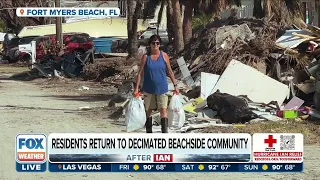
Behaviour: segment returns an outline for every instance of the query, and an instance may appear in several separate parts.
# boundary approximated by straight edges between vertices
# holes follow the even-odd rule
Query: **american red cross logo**
[[[271,148],[273,147],[273,144],[277,143],[277,139],[273,139],[273,135],[268,135],[268,138],[266,139],[264,139],[264,143],[268,144],[268,147]]]

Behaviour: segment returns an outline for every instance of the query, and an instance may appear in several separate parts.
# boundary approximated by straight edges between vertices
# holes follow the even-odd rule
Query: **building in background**
[[[67,0],[61,0],[61,7],[119,7],[118,2],[119,1],[85,1]],[[92,16],[88,16],[86,17],[65,17],[65,22],[68,23],[73,22],[86,20],[91,19],[103,19],[106,17],[98,17]]]
[[[125,18],[126,18],[127,12],[127,6],[126,4],[127,0],[120,0],[102,1],[85,1],[67,0],[61,0],[61,6],[64,7],[118,7],[120,10],[120,17]],[[89,16],[87,17],[65,17],[65,22],[69,22],[80,21],[90,19],[100,19],[105,17],[99,17]],[[143,9],[145,5],[147,1],[148,0],[144,0],[143,7]],[[142,17],[142,12],[140,16]]]

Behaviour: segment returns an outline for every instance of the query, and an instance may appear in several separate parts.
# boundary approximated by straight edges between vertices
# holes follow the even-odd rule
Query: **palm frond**
[[[285,0],[285,3],[288,10],[291,14],[297,16],[295,17],[300,17],[302,16],[301,1],[299,0]]]
[[[241,0],[198,0],[199,4],[199,7],[202,12],[206,14],[218,14],[229,7],[233,5],[240,6],[241,6]]]

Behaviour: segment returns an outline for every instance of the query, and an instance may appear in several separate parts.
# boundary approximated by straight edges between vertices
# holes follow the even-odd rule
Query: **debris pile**
[[[211,126],[227,127],[244,126],[248,123],[252,123],[264,121],[274,121],[281,122],[285,120],[306,120],[305,116],[320,117],[320,89],[316,90],[316,85],[320,80],[320,70],[319,62],[320,49],[317,45],[320,41],[320,29],[311,25],[304,29],[299,29],[292,25],[285,25],[271,21],[252,19],[238,19],[215,24],[210,24],[191,40],[185,51],[181,54],[172,63],[180,90],[180,96],[186,115],[186,122],[181,129],[171,129],[172,132],[186,132]],[[116,103],[118,108],[124,108],[130,96],[118,95],[124,97]],[[160,124],[160,115],[158,111],[152,115],[155,127]],[[131,81],[127,83],[124,93],[128,95],[134,86]],[[169,83],[169,96],[172,96],[173,84]],[[161,132],[160,125],[154,131]],[[305,96],[301,96],[301,90]],[[312,101],[305,97],[311,97]]]
[[[186,78],[187,73],[180,67],[181,72],[175,76],[179,79],[178,87],[180,88],[180,97],[186,116],[186,122],[183,127],[178,129],[171,127],[170,132],[188,132],[206,128],[211,126],[224,127],[231,127],[246,126],[247,123],[254,123],[268,121],[274,121],[281,122],[285,120],[291,120],[295,121],[301,117],[309,116],[318,117],[320,113],[312,108],[304,106],[305,101],[295,96],[291,99],[289,86],[267,76],[256,69],[236,60],[231,60],[224,72],[220,75],[202,72],[200,74],[198,80],[193,80],[193,77],[187,76]],[[111,105],[121,109],[125,108],[130,96],[123,96],[131,93],[133,88],[132,83],[129,82],[120,89],[125,89],[119,97],[124,97],[120,100],[118,97],[116,102]],[[154,112],[152,116],[154,127],[154,132],[161,132],[160,121],[160,112]],[[169,83],[169,90],[173,90],[173,84]],[[180,63],[184,61],[183,57],[178,60]],[[174,94],[170,91],[167,95],[171,96]],[[138,131],[144,132],[144,128]],[[120,117],[119,121],[124,119]]]
[[[209,25],[199,33],[199,35],[192,39],[183,55],[190,65],[190,69],[195,68],[199,71],[217,74],[221,74],[232,59],[236,59],[243,63],[253,67],[257,67],[257,64],[270,62],[270,53],[284,52],[276,44],[276,40],[288,29],[292,29],[294,26],[285,26],[279,23],[272,21],[268,21],[256,19],[236,19],[238,20],[227,21],[224,23],[217,23]],[[299,62],[300,59],[294,58]],[[302,64],[303,66],[307,64]]]
[[[92,64],[87,64],[84,66],[83,73],[82,77],[83,75],[84,80],[92,80],[100,82],[104,79],[115,75],[121,73],[121,69],[123,66],[123,61],[119,58],[116,59],[104,60],[99,61],[99,60]]]
[[[317,45],[320,41],[320,28],[310,26],[306,29],[298,29],[293,25],[284,25],[273,21],[253,19],[229,19],[228,21],[210,24],[191,40],[185,51],[172,64],[181,94],[179,94],[186,116],[186,122],[182,128],[170,130],[174,132],[186,132],[211,126],[219,126],[228,127],[263,121],[282,121],[286,119],[296,119],[305,115],[309,116],[320,117],[320,88],[316,88],[320,81],[320,49]],[[139,69],[137,60],[133,59],[129,60],[119,57],[100,60],[96,59],[93,63],[88,63],[90,54],[82,59],[72,57],[69,64],[63,64],[63,71],[67,70],[73,74],[78,71],[85,80],[92,80],[113,85],[118,87],[118,93],[109,101],[109,106],[118,107],[117,112],[121,112],[125,107],[131,97],[132,91],[135,86],[134,81],[135,76]],[[160,125],[160,112],[155,112],[152,116],[154,125]],[[311,103],[305,98],[299,97],[299,90],[307,96],[314,96]],[[169,91],[168,95],[173,96],[174,85],[170,82],[168,86]],[[316,106],[311,108],[306,106],[307,102]],[[51,62],[45,65],[52,68]],[[80,65],[75,65],[75,58]],[[161,132],[160,126],[155,131]]]

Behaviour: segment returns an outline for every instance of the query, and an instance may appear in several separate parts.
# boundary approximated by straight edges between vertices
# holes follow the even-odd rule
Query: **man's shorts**
[[[168,105],[168,96],[166,94],[156,95],[152,94],[144,93],[144,97],[145,107],[146,110],[151,110],[149,109],[155,110],[163,108],[167,109]]]

